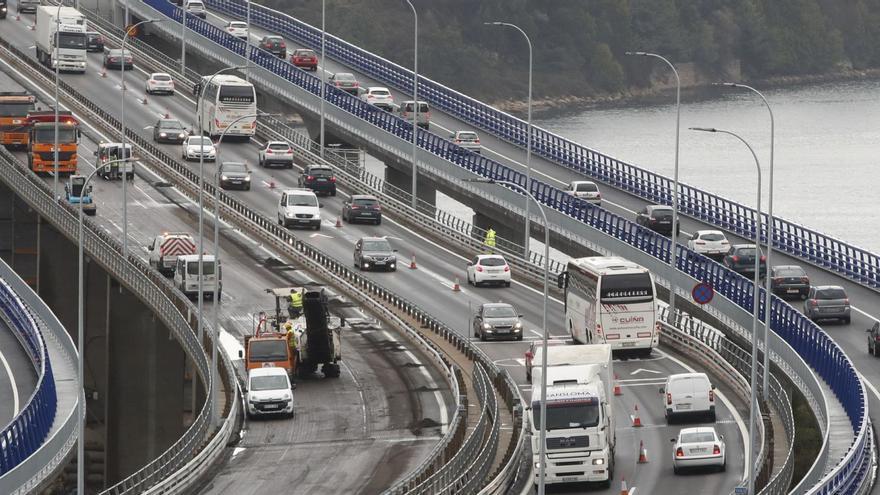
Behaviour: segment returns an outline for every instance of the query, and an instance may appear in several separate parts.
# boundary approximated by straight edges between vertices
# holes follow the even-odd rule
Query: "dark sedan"
[[[260,48],[269,52],[283,59],[286,58],[287,53],[286,50],[286,45],[284,40],[281,36],[273,35],[269,35],[264,37],[263,37],[259,44]]]
[[[473,325],[474,336],[481,340],[506,338],[504,339],[522,340],[523,336],[523,326],[519,315],[511,304],[503,303],[485,303],[479,307],[474,316]]]
[[[87,39],[86,46],[86,50],[89,52],[104,52],[104,40],[103,36],[99,33],[95,32],[87,32],[86,35]]]
[[[133,69],[133,58],[131,52],[126,49],[123,57],[122,49],[108,49],[110,50],[105,50],[103,63],[104,69],[114,69],[121,70],[123,63],[126,71]]]
[[[344,221],[351,223],[358,221],[364,221],[374,223],[377,225],[381,224],[382,217],[380,204],[377,198],[371,195],[352,195],[351,199],[343,204],[342,216]]]
[[[810,281],[805,271],[800,266],[794,265],[771,266],[770,275],[771,289],[773,293],[781,297],[792,296],[797,296],[803,298],[807,296],[810,289]]]
[[[308,165],[298,178],[299,187],[306,188],[311,190],[318,194],[336,195],[336,179],[332,169],[326,166],[318,165]]]
[[[248,167],[245,163],[237,162],[222,162],[218,168],[217,174],[219,177],[219,184],[222,189],[238,188],[244,190],[250,190],[251,186],[251,173]]]
[[[393,249],[387,239],[380,237],[365,237],[360,239],[356,242],[353,254],[353,261],[355,266],[362,270],[377,270],[396,271],[397,267],[396,249]]]
[[[759,266],[760,272],[759,277],[764,278],[767,270],[766,263],[766,258],[761,251],[760,253],[754,244],[738,244],[731,246],[729,250],[725,255],[723,259],[723,265],[732,270],[746,277],[753,277],[755,270],[755,257],[760,255]]]
[[[186,138],[188,134],[183,125],[177,119],[159,119],[153,127],[153,139],[158,143],[174,143],[178,144],[183,142]]]
[[[673,211],[672,207],[664,205],[648,205],[641,210],[637,215],[637,224],[650,229],[663,235],[670,236],[672,229],[672,223]],[[680,232],[680,222],[676,231]]]

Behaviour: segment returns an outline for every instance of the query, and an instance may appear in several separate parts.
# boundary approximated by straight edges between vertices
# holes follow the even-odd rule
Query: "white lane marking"
[[[850,307],[857,312],[870,319],[876,322],[880,321],[875,317],[864,311],[854,306]]]
[[[367,420],[367,412],[365,396],[363,390],[363,388],[350,368],[347,364],[347,362],[343,361],[342,365],[346,370],[351,377],[358,389],[361,400],[362,415],[363,423],[363,434],[366,438],[368,429]]]
[[[723,393],[716,389],[715,394],[724,404],[726,408],[730,411],[733,416],[739,430],[744,443],[744,447],[743,452],[747,459],[748,454],[750,451],[750,438],[745,424],[738,411],[726,397]],[[680,360],[671,355],[667,354],[667,358],[679,365],[693,374],[696,370]],[[748,462],[743,462],[743,478],[745,479],[748,475]]]
[[[0,360],[2,362],[10,381],[10,385],[12,389],[13,403],[13,418],[17,415],[19,411],[19,398],[18,393],[17,386],[13,372],[9,364],[1,350],[0,352]]]
[[[449,420],[446,406],[441,393],[440,393],[438,384],[434,381],[433,377],[427,371],[425,366],[419,366],[419,369],[428,381],[431,387],[435,389],[433,393],[438,405],[440,417],[441,429],[441,434],[445,435],[447,433]],[[404,353],[411,359],[413,363],[421,363],[412,352],[407,349],[404,349]],[[387,331],[383,330],[382,333],[390,340],[394,342],[398,341]]]

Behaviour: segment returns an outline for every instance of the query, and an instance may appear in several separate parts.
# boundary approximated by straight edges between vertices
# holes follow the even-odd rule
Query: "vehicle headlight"
[[[486,323],[483,324],[483,329],[487,329],[487,330],[492,328],[492,326],[490,324]]]
[[[514,328],[519,329],[523,328],[522,327],[522,323],[521,322],[517,322],[514,326]]]
[[[177,136],[182,139],[185,138],[185,134],[183,133],[181,133]]]
[[[251,179],[251,177],[249,176],[247,176],[243,179],[246,181],[250,181]]]
[[[285,215],[288,217],[292,217],[290,218],[294,217],[294,213],[289,211],[287,212],[285,212]]]
[[[291,394],[287,393],[285,393],[282,398],[283,400],[288,401],[292,399]]]
[[[160,132],[159,136],[162,137],[167,137],[167,133],[164,132]]]
[[[228,180],[228,177],[224,175],[221,178],[221,180]]]
[[[593,459],[592,462],[593,465],[604,465],[604,459],[600,458],[596,458],[598,459]]]

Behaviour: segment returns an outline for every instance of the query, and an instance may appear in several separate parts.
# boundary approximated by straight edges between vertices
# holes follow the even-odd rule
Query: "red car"
[[[315,52],[309,49],[296,49],[291,56],[291,63],[296,66],[305,70],[317,71],[318,62],[318,58]]]

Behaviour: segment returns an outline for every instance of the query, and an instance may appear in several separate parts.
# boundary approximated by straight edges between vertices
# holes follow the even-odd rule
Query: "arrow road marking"
[[[331,236],[319,233],[314,233],[310,235],[310,238],[321,237],[332,239],[334,237],[332,236]]]
[[[630,375],[636,375],[642,372],[644,372],[656,374],[662,374],[662,372],[648,369],[641,369],[641,368],[631,372]]]

